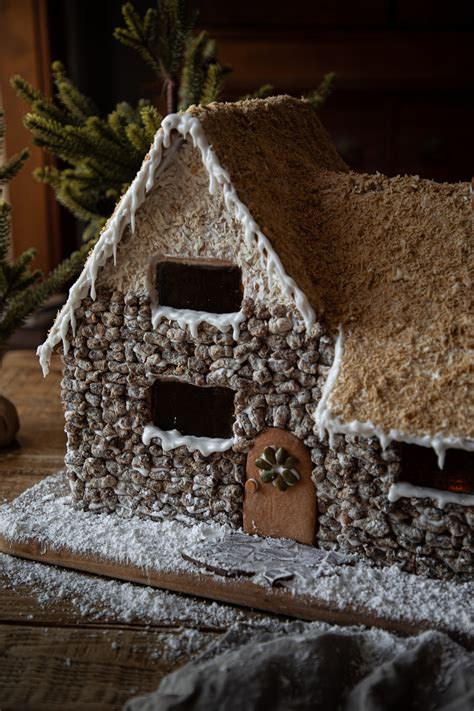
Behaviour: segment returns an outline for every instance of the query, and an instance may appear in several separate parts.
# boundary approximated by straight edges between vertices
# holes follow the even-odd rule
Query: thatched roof
[[[351,173],[340,158],[317,117],[306,102],[287,97],[236,104],[218,104],[197,112],[206,134],[241,198],[274,246],[285,267],[334,331],[342,323],[345,339],[341,367],[330,399],[331,413],[344,421],[370,422],[387,431],[394,429],[417,435],[441,433],[461,437],[474,437],[472,278],[473,263],[471,201],[468,183],[440,184],[416,177],[390,177]]]

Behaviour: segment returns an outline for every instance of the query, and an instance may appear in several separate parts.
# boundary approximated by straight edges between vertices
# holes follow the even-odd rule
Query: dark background
[[[235,72],[228,78],[222,99],[234,100],[267,82],[274,85],[276,93],[288,93],[297,96],[315,87],[326,71],[337,72],[335,91],[319,114],[344,157],[354,169],[372,172],[378,170],[389,175],[409,173],[444,181],[470,180],[473,173],[474,133],[473,49],[474,7],[472,1],[457,0],[441,3],[423,0],[303,1],[281,2],[241,0],[211,1],[189,2],[191,8],[200,7],[199,26],[208,30],[218,43],[220,60],[231,65]],[[113,27],[121,24],[121,0],[49,0],[51,56],[63,60],[84,92],[91,95],[103,111],[109,111],[118,100],[135,101],[141,97],[152,97],[158,105],[161,101],[157,86],[144,65],[134,52],[120,45],[112,36]],[[136,8],[143,12],[154,0],[135,0]]]

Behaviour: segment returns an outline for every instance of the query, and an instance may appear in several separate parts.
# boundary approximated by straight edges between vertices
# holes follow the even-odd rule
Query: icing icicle
[[[245,315],[242,311],[230,313],[215,314],[207,312],[185,309],[177,309],[170,306],[152,306],[152,325],[155,329],[164,318],[178,323],[181,328],[189,327],[192,337],[197,339],[199,326],[203,323],[207,323],[217,328],[224,333],[232,329],[234,341],[239,338],[240,330],[240,324],[246,319]]]
[[[145,445],[149,446],[152,440],[156,438],[160,440],[161,446],[165,452],[184,446],[191,452],[198,451],[204,456],[229,450],[236,443],[236,439],[232,437],[227,439],[221,438],[217,438],[201,437],[189,435],[183,435],[177,430],[163,430],[153,425],[147,425],[143,430],[142,440]]]
[[[340,326],[335,345],[335,353],[333,363],[330,369],[322,392],[322,396],[315,411],[315,420],[318,427],[320,438],[324,437],[325,432],[328,433],[331,446],[335,434],[359,435],[365,437],[377,437],[384,451],[393,441],[433,448],[438,458],[439,469],[443,469],[447,449],[461,449],[474,452],[474,440],[438,433],[434,435],[411,435],[396,429],[391,429],[387,431],[370,421],[364,422],[356,420],[348,422],[341,422],[339,418],[332,415],[330,403],[331,395],[338,377],[342,361],[344,345],[344,335],[342,326]]]
[[[474,495],[470,495],[425,487],[416,486],[406,482],[400,482],[392,484],[389,490],[388,496],[389,502],[395,502],[401,498],[429,498],[434,500],[438,508],[443,508],[448,504],[455,504],[465,506],[474,506]]]

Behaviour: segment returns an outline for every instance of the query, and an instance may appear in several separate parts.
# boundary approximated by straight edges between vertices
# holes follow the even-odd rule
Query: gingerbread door
[[[296,436],[285,430],[274,428],[267,430],[257,437],[247,457],[246,476],[243,515],[243,527],[247,533],[292,539],[305,544],[314,545],[315,537],[317,508],[315,487],[311,479],[312,465],[309,451]]]

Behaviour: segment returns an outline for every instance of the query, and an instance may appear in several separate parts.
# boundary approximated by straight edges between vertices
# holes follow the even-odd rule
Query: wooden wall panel
[[[379,170],[390,175],[409,171],[441,180],[458,180],[471,173],[474,148],[474,134],[467,129],[474,122],[474,75],[471,70],[474,20],[473,0],[455,0],[442,6],[429,0],[319,0],[294,0],[290,3],[279,3],[272,0],[190,0],[190,6],[200,9],[199,25],[217,39],[220,59],[233,67],[222,94],[223,100],[234,100],[270,81],[277,92],[298,95],[315,87],[326,72],[336,71],[335,91],[321,111],[323,121],[351,166],[359,170]],[[54,26],[53,38],[61,38],[62,50],[59,54],[83,90],[91,95],[104,112],[123,99],[135,102],[141,97],[150,97],[163,109],[163,102],[156,81],[132,51],[111,40],[112,28],[121,23],[120,0],[49,0]],[[142,14],[154,0],[133,0]]]
[[[240,28],[249,27],[262,29],[269,28],[280,28],[285,31],[297,27],[305,30],[321,27],[341,26],[350,27],[371,27],[382,26],[389,22],[392,3],[388,0],[360,0],[356,2],[345,2],[330,0],[319,0],[315,3],[304,0],[294,0],[290,3],[276,2],[272,0],[229,0],[217,4],[215,0],[195,0],[190,4],[199,10],[200,23],[207,28],[226,27]]]
[[[429,28],[437,28],[444,30],[456,28],[465,31],[474,22],[474,5],[471,0],[452,0],[443,3],[432,0],[396,0],[396,20],[399,25],[408,28],[418,27]]]
[[[272,0],[227,0],[221,3],[214,0],[190,0],[189,5],[193,8],[199,10],[200,23],[204,27],[212,29],[230,27],[237,29],[249,28],[290,30],[296,28],[306,31],[323,28],[343,28],[347,29],[368,28],[376,30],[399,28],[405,30],[466,30],[474,21],[474,6],[471,0],[453,0],[443,3],[430,0],[347,0],[295,0],[285,3]],[[136,4],[143,10],[149,0],[135,0]],[[94,0],[81,0],[82,3]]]
[[[404,90],[442,89],[448,88],[466,91],[474,86],[474,78],[470,66],[472,55],[472,35],[465,33],[432,32],[428,34],[387,31],[367,32],[316,31],[302,34],[294,32],[277,33],[261,32],[244,33],[218,29],[212,33],[217,41],[221,60],[235,68],[226,84],[226,92],[237,93],[266,82],[272,83],[279,89],[293,92],[312,88],[323,74],[329,71],[336,71],[339,89]]]
[[[32,146],[31,135],[22,125],[22,118],[26,110],[25,104],[17,98],[8,81],[13,74],[20,74],[38,88],[44,91],[50,91],[49,69],[50,63],[46,0],[0,0],[0,85],[7,126],[6,141],[7,155],[13,154],[27,145],[30,150],[30,157],[23,170],[12,182],[9,191],[9,198],[13,207],[12,221],[13,247],[15,256],[33,245],[38,250],[35,266],[48,271],[58,262],[61,254],[58,223],[58,209],[51,190],[35,181],[31,174],[35,167],[45,165],[48,159],[39,148]]]

